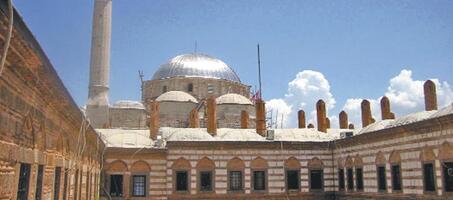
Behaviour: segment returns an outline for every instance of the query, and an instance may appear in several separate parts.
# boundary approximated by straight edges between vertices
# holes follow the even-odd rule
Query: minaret
[[[109,127],[109,103],[108,99],[109,83],[110,52],[111,32],[111,24],[112,2],[111,0],[95,0],[94,7],[92,31],[91,54],[89,89],[89,93],[86,111],[86,114],[93,127],[98,128]]]

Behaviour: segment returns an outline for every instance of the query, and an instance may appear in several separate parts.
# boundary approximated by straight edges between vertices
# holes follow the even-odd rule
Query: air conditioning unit
[[[274,140],[274,135],[275,131],[273,130],[266,130],[266,139],[269,140]]]
[[[340,134],[340,138],[348,138],[353,136],[353,132],[352,131],[349,131],[345,132],[341,132]]]

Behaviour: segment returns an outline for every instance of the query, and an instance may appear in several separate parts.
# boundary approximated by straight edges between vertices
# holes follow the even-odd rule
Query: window
[[[35,200],[41,200],[42,198],[42,194],[43,178],[43,173],[44,167],[43,165],[39,165],[38,168],[37,181],[36,185],[36,189]]]
[[[20,200],[27,200],[28,198],[29,183],[30,173],[30,164],[26,164],[22,163],[20,165],[19,179],[18,184],[17,199]]]
[[[230,171],[229,174],[229,190],[234,191],[239,191],[243,189],[242,184],[242,171]]]
[[[319,190],[323,188],[323,170],[310,170],[310,189],[315,190]]]
[[[144,175],[134,175],[132,179],[133,181],[133,191],[132,196],[137,197],[145,197],[146,180],[146,176]]]
[[[167,86],[163,86],[162,90],[162,94],[163,93],[167,92]]]
[[[434,171],[434,167],[432,163],[426,163],[424,164],[423,165],[423,171],[424,177],[423,175],[424,183],[424,190],[427,191],[435,191],[435,184]]]
[[[400,191],[401,189],[401,176],[400,165],[392,165],[391,171],[392,183],[392,189],[396,191]]]
[[[265,185],[266,180],[265,175],[266,174],[265,171],[253,171],[253,190],[258,191],[262,191],[266,189],[266,183]]]
[[[338,178],[339,184],[338,182],[339,188],[339,190],[344,190],[345,188],[345,184],[344,173],[344,169],[338,169],[339,173],[338,171]]]
[[[287,190],[298,190],[300,185],[300,171],[298,170],[287,170],[286,173],[286,180]]]
[[[210,171],[203,171],[199,173],[200,179],[200,191],[212,191],[212,172]]]
[[[89,171],[87,171],[86,180],[86,185],[85,183],[86,187],[86,199],[89,200],[90,196],[90,189],[91,189],[90,185],[91,175]]]
[[[386,173],[385,166],[379,166],[378,168],[377,166],[378,180],[377,178],[378,184],[378,190],[381,191],[386,191]]]
[[[123,176],[121,175],[111,175],[110,178],[110,196],[115,197],[122,197],[123,195]]]
[[[74,178],[75,178],[74,193],[74,199],[77,199],[78,193],[78,188],[77,190],[78,186],[79,176],[79,171],[77,168]]]
[[[443,171],[444,179],[445,191],[448,192],[453,192],[453,162],[447,162],[443,163]]]
[[[207,90],[208,94],[210,94],[214,93],[214,86],[212,84],[208,84],[207,86]]]
[[[55,169],[54,186],[54,200],[58,200],[59,199],[60,189],[61,172],[61,167],[56,167]]]
[[[188,191],[188,172],[186,171],[177,171],[176,174],[176,191]]]
[[[190,83],[188,85],[187,91],[189,92],[193,92],[193,85],[194,84]]]
[[[364,189],[363,182],[363,169],[361,168],[356,168],[356,187],[358,191],[362,191]]]
[[[351,191],[354,189],[353,174],[353,170],[352,168],[348,168],[347,171],[347,178],[348,190]]]
[[[68,169],[65,169],[64,174],[64,184],[63,188],[64,186],[63,191],[63,200],[66,200],[67,199],[67,195],[68,181]]]

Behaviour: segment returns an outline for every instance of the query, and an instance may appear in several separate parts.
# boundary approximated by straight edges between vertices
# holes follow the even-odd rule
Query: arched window
[[[448,142],[444,142],[440,148],[439,155],[439,159],[442,165],[442,174],[444,186],[444,191],[447,192],[453,192],[453,145]]]
[[[401,166],[401,162],[400,153],[396,151],[395,151],[390,154],[389,162],[390,160],[391,170],[392,188],[393,191],[401,191],[402,189],[402,185]]]
[[[268,166],[267,161],[260,157],[257,157],[252,161],[250,165],[252,176],[252,191],[266,191],[267,189],[267,172]]]
[[[347,187],[348,191],[353,191],[354,187],[354,183],[353,170],[354,163],[352,157],[348,156],[346,159],[345,166],[346,164],[346,171],[347,183]]]
[[[428,148],[426,148],[421,151],[420,155],[420,159],[422,163],[423,171],[423,177],[424,191],[427,192],[435,192],[436,190],[436,182],[435,167],[435,163],[436,157],[432,149]]]
[[[228,190],[233,192],[242,191],[243,191],[244,185],[244,170],[245,166],[244,162],[240,159],[236,157],[229,161],[227,165],[227,169],[228,177],[227,176],[228,182]]]
[[[193,92],[193,84],[191,83],[189,83],[187,87],[187,91],[189,92]]]
[[[214,190],[215,186],[214,187],[215,182],[213,177],[215,177],[215,163],[210,159],[206,157],[204,157],[204,158],[198,161],[196,168],[197,169],[198,181],[197,188],[198,186],[198,191],[205,192],[210,192]]]
[[[342,191],[345,189],[345,183],[344,168],[343,159],[339,158],[341,159],[338,159],[338,165],[337,163],[338,169],[338,182],[339,190]]]
[[[190,184],[190,173],[191,167],[190,162],[183,158],[178,158],[180,159],[175,160],[172,166],[173,173],[173,177],[174,181],[173,184],[174,191],[181,193],[184,193],[189,192]]]
[[[135,197],[145,197],[147,194],[147,189],[148,182],[147,184],[148,177],[150,170],[149,164],[143,161],[138,161],[133,164],[132,165],[131,169],[132,177],[132,196]]]
[[[286,185],[287,191],[297,191],[297,193],[300,189],[300,170],[301,166],[299,161],[296,158],[292,157],[285,161],[285,166],[286,174],[285,172],[286,178]]]
[[[386,159],[382,152],[378,152],[378,153],[375,160],[377,175],[377,177],[378,191],[382,192],[386,192],[387,191],[386,174]]]
[[[117,160],[108,165],[106,169],[107,173],[109,173],[110,174],[109,179],[110,184],[109,185],[110,196],[115,197],[121,197],[125,194],[123,194],[124,188],[123,179],[123,175],[127,170],[128,172],[127,164],[122,161],[118,160]],[[77,185],[78,176],[78,172],[76,172],[76,187],[78,184]]]
[[[355,174],[356,186],[356,190],[359,191],[363,191],[364,187],[363,180],[363,162],[362,158],[358,155],[356,155],[354,159]]]
[[[323,181],[324,183],[323,170],[323,164],[321,160],[319,158],[315,157],[308,162],[309,174],[309,180],[310,190],[313,191],[323,190],[323,185],[324,187]]]

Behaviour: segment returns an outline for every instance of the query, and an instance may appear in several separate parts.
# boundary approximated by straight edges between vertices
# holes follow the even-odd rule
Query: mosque
[[[362,125],[349,124],[347,112],[339,112],[339,129],[332,128],[326,114],[326,105],[321,99],[313,106],[317,112],[317,127],[307,123],[303,109],[298,112],[298,127],[290,129],[273,129],[266,126],[266,111],[264,99],[250,97],[250,86],[242,82],[232,67],[214,57],[199,53],[177,55],[162,64],[148,80],[142,80],[141,100],[123,100],[109,104],[109,83],[111,18],[112,0],[95,0],[88,100],[85,108],[80,110],[64,86],[38,42],[15,9],[10,9],[5,0],[0,3],[0,30],[1,52],[7,51],[5,64],[1,66],[0,79],[0,199],[109,199],[356,199],[452,199],[453,187],[453,102],[445,107],[438,107],[436,85],[430,79],[424,83],[425,109],[405,116],[394,116],[389,99],[385,96],[380,99],[381,119],[373,118],[369,100],[363,100],[361,104]]]

